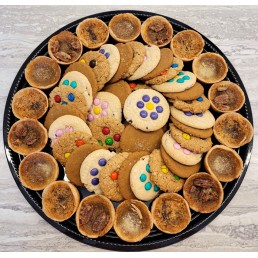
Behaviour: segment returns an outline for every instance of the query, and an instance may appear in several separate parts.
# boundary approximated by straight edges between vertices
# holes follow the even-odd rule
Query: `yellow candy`
[[[81,59],[80,62],[85,63],[87,62],[83,59]]]
[[[66,159],[68,159],[70,155],[70,153],[65,153],[64,155]]]
[[[184,139],[189,140],[191,139],[191,136],[189,134],[183,133],[182,135]]]
[[[153,110],[154,106],[154,104],[150,102],[148,104],[147,102],[146,108],[149,110]]]
[[[168,173],[168,168],[164,165],[161,166],[161,171],[164,173]]]
[[[94,109],[93,110],[96,115],[100,114],[101,110],[100,107],[94,107]]]

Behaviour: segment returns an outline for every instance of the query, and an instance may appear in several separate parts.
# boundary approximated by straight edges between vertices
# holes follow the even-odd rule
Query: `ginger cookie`
[[[76,28],[76,33],[78,37],[81,41],[84,46],[90,49],[95,49],[106,43],[109,37],[109,30],[106,24],[101,20],[97,18],[88,18],[80,22]]]
[[[200,162],[195,165],[190,166],[184,165],[180,163],[175,160],[167,153],[162,145],[160,147],[160,151],[162,159],[163,159],[165,164],[170,171],[176,175],[182,178],[187,178],[193,174],[199,172],[201,166],[201,162]]]
[[[103,147],[98,144],[94,143],[86,143],[83,145],[79,147],[81,148],[76,148],[71,154],[68,159],[65,166],[65,172],[67,177],[71,182],[72,183],[77,186],[83,186],[83,182],[81,181],[80,172],[81,167],[82,163],[87,156],[91,153],[97,150],[103,149]]]
[[[123,78],[128,70],[132,62],[133,58],[133,52],[132,47],[128,44],[119,43],[115,45],[119,52],[120,56],[120,62],[118,68],[116,72],[109,82],[109,83],[113,83],[117,82]]]
[[[170,128],[171,136],[180,146],[189,150],[196,153],[204,153],[208,151],[212,146],[212,144],[211,137],[205,139],[203,138],[199,138],[194,136],[190,136],[190,135],[182,131],[176,127],[172,124],[170,124]]]
[[[74,63],[68,66],[68,67],[65,71],[64,75],[66,75],[68,72],[75,71],[79,72],[85,75],[89,81],[91,85],[93,98],[96,96],[98,89],[98,87],[96,77],[92,69],[88,64],[86,64],[85,60],[81,60],[79,61]]]
[[[139,90],[132,92],[126,100],[125,102],[123,111],[125,119],[136,128],[145,131],[155,131],[163,127],[167,123],[169,116],[169,106],[166,100],[163,95],[158,92],[154,90],[148,89],[139,89]]]
[[[92,152],[88,155],[86,156],[81,165],[80,172],[80,176],[81,180],[85,187],[89,192],[94,192],[97,194],[102,194],[102,192],[99,185],[99,176],[102,170],[106,165],[109,159],[116,155],[116,153],[108,150],[103,149],[99,149]]]
[[[66,105],[53,105],[49,110],[46,116],[44,123],[45,128],[48,129],[49,129],[50,125],[58,118],[64,115],[70,115],[75,116],[81,119],[85,122],[86,122],[86,118],[85,117],[81,112],[80,110],[75,107]]]
[[[190,208],[195,211],[201,213],[210,213],[218,209],[221,205],[224,196],[224,192],[221,183],[214,177],[209,174],[204,172],[200,172],[193,175],[188,178],[185,183],[183,189],[183,195],[189,205]]]
[[[120,172],[119,174],[118,181],[120,192],[122,195],[124,199],[136,199],[136,198],[131,189],[130,184],[130,173],[132,168],[140,158],[144,156],[150,154],[146,151],[141,151],[137,152],[134,152],[129,154],[128,156],[123,162],[120,168]]]
[[[52,146],[53,148],[53,155],[56,159],[60,163],[65,166],[68,159],[73,151],[74,151],[81,146],[87,143],[98,144],[97,140],[96,140],[88,134],[84,132],[76,131],[77,132],[73,132],[67,133],[58,138]]]
[[[125,152],[116,155],[110,159],[106,165],[102,170],[99,176],[100,189],[106,197],[113,201],[121,201],[123,200],[123,196],[121,195],[118,183],[118,179],[121,165],[126,158],[128,157],[129,153]]]
[[[130,183],[131,189],[136,198],[143,201],[149,201],[153,199],[158,195],[160,188],[156,185],[152,179],[152,174],[150,170],[149,159],[150,157],[151,156],[147,155],[140,158],[131,169],[130,178]]]
[[[146,84],[151,85],[158,85],[164,83],[173,78],[178,74],[178,72],[172,68],[168,68],[170,69],[167,69],[163,71],[156,77],[152,79],[145,81]]]
[[[63,105],[72,106],[78,109],[83,113],[84,117],[86,117],[88,112],[87,110],[88,110],[85,98],[82,93],[76,90],[71,87],[59,86],[60,87],[56,87],[50,92],[49,97],[49,103],[50,107],[51,107],[55,105]]]
[[[114,117],[100,117],[91,122],[89,126],[93,136],[98,142],[101,146],[104,146],[114,151],[119,149],[120,143],[121,135],[124,129],[124,125]]]
[[[124,130],[121,135],[120,144],[120,149],[123,151],[131,152],[146,151],[150,153],[155,149],[160,147],[161,141],[161,139],[166,129],[165,127],[162,128],[155,131],[150,132],[146,132],[135,128],[131,125],[130,124],[126,125]]]
[[[48,99],[45,93],[42,91],[38,89],[32,87],[28,87],[22,89],[15,93],[12,100],[12,111],[15,116],[16,117],[20,119],[27,118],[35,119],[39,119],[47,112],[48,106]]]
[[[122,78],[123,79],[127,78],[133,75],[135,71],[139,68],[144,61],[144,57],[146,56],[146,49],[144,45],[141,42],[133,41],[131,42],[125,43],[128,45],[132,48],[133,52],[133,57],[132,62],[130,66],[127,71]]]
[[[121,103],[123,109],[125,101],[127,97],[131,94],[132,90],[128,83],[127,82],[123,80],[120,80],[116,82],[111,84],[106,84],[102,90],[102,91],[111,93],[118,97]]]
[[[81,56],[80,61],[83,62],[84,62],[91,67],[96,77],[98,88],[98,90],[101,90],[106,82],[108,81],[108,79],[110,72],[110,66],[106,56],[102,54],[98,51],[89,51],[87,52]]]
[[[150,155],[149,162],[151,174],[151,179],[162,191],[167,192],[177,192],[179,191],[183,188],[184,180],[182,179],[177,175],[173,174],[166,165],[161,155],[161,153],[159,149],[155,149]]]
[[[187,227],[191,220],[191,214],[189,206],[185,199],[181,195],[174,193],[164,193],[155,199],[152,205],[151,210],[152,215],[155,226],[160,230],[168,234],[176,234],[182,231]]]

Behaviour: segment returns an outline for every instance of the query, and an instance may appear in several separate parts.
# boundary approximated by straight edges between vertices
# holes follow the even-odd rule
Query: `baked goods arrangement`
[[[112,17],[107,24],[99,18],[87,18],[77,25],[76,32],[63,31],[48,39],[48,56],[36,56],[25,68],[26,87],[16,92],[12,100],[12,111],[17,120],[11,127],[8,134],[8,145],[15,152],[23,156],[19,169],[19,177],[23,186],[34,191],[42,191],[42,210],[47,217],[58,222],[74,219],[79,234],[92,239],[104,237],[111,229],[123,241],[132,243],[141,241],[149,235],[153,227],[165,234],[178,234],[187,228],[191,222],[192,213],[197,212],[203,214],[212,213],[221,207],[224,196],[223,184],[235,180],[241,175],[243,168],[243,161],[236,150],[250,142],[253,137],[253,125],[239,112],[245,103],[245,95],[240,86],[227,79],[228,64],[220,54],[205,51],[205,41],[198,32],[188,29],[176,33],[170,22],[159,14],[142,21],[132,13],[120,13]],[[64,168],[67,181],[58,179],[59,166]],[[85,188],[88,196],[82,196],[77,189]],[[50,151],[46,152],[48,146]]]

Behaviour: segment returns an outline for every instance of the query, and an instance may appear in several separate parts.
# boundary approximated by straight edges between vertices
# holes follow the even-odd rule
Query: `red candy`
[[[110,176],[112,180],[117,180],[118,178],[118,172],[114,171],[115,172],[112,172]]]
[[[110,129],[108,127],[104,127],[102,128],[102,132],[104,135],[108,135],[110,133]]]
[[[119,135],[121,134],[115,134],[113,137],[114,140],[116,141],[120,141],[121,136]]]
[[[129,83],[130,88],[133,89],[138,85],[135,83]]]
[[[76,146],[78,147],[85,144],[83,140],[76,140]]]
[[[57,94],[54,98],[54,99],[56,103],[60,103],[61,101],[61,97],[58,95]]]

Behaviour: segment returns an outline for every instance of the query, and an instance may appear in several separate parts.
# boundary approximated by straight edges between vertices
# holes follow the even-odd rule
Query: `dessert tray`
[[[222,183],[224,191],[224,198],[222,204],[218,210],[208,214],[202,214],[192,211],[192,216],[190,224],[182,232],[173,235],[164,233],[160,231],[154,226],[148,236],[141,241],[136,243],[128,243],[120,239],[112,228],[105,236],[95,239],[91,239],[79,233],[76,225],[74,216],[63,222],[56,222],[48,218],[42,210],[42,206],[41,201],[42,191],[33,191],[26,188],[21,184],[18,174],[18,169],[23,156],[16,153],[8,146],[8,133],[12,124],[18,119],[13,115],[11,104],[12,98],[15,93],[28,85],[24,73],[25,68],[31,60],[40,55],[48,55],[48,42],[51,37],[64,30],[68,30],[74,33],[78,24],[86,18],[95,17],[100,19],[107,24],[114,15],[121,13],[131,13],[138,17],[142,22],[151,16],[160,14],[130,10],[125,11],[115,11],[99,13],[79,19],[59,29],[42,42],[30,55],[25,61],[18,72],[10,89],[6,104],[4,116],[3,129],[4,146],[7,160],[12,174],[19,189],[30,204],[41,217],[54,227],[64,234],[82,243],[100,248],[119,251],[141,251],[155,249],[171,245],[187,238],[196,233],[206,226],[224,210],[238,190],[244,178],[248,168],[252,149],[253,141],[252,141],[236,150],[243,161],[243,171],[240,177],[229,183]],[[250,103],[244,86],[238,74],[226,56],[221,52],[219,48],[203,35],[202,36],[205,42],[204,52],[212,52],[217,53],[223,57],[226,61],[228,66],[228,73],[225,79],[238,84],[242,89],[245,95],[245,103],[243,107],[239,112],[253,124],[252,113]],[[169,17],[165,17],[172,25],[174,30],[174,34],[185,29],[192,29],[189,26]],[[81,199],[90,194],[84,187],[77,187],[81,195]],[[61,165],[58,180],[66,180],[65,174]],[[47,145],[42,151],[51,153],[50,142]],[[191,71],[190,64],[185,63],[186,70]],[[115,209],[119,203],[113,202]],[[110,36],[109,43],[114,43]],[[150,207],[151,202],[145,202]],[[204,93],[207,97],[207,88]],[[136,40],[143,41],[140,37]],[[218,143],[214,138],[214,144]],[[219,115],[214,113],[215,118]],[[47,95],[50,92],[46,91]]]

